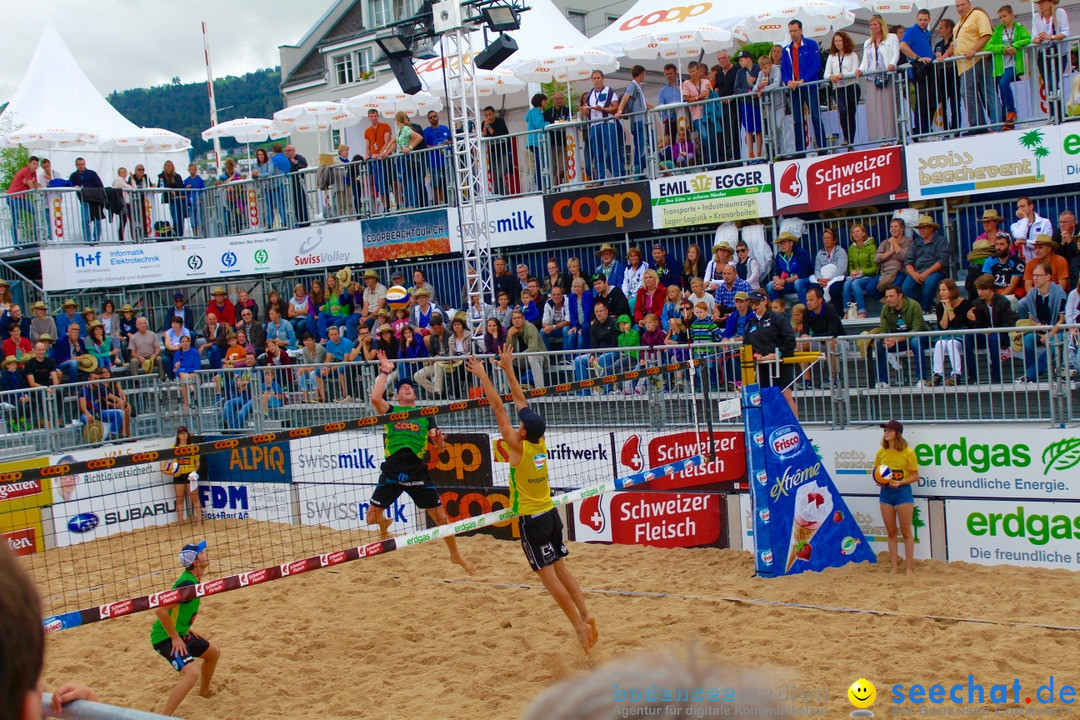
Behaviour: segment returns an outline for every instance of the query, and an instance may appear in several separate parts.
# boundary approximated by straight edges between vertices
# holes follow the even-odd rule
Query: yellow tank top
[[[538,442],[522,441],[522,457],[519,464],[510,468],[511,509],[515,512],[524,515],[532,515],[544,512],[553,508],[547,468],[547,452],[545,440],[541,438]]]
[[[186,478],[187,475],[196,470],[196,462],[194,458],[191,457],[177,458],[179,465],[179,470],[177,476]],[[173,447],[178,446],[174,443]]]

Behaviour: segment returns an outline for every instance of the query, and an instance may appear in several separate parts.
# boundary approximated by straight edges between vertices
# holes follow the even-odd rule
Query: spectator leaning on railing
[[[791,41],[783,50],[781,65],[781,80],[791,91],[791,103],[792,115],[795,129],[804,127],[804,106],[808,108],[812,132],[816,147],[820,148],[824,147],[825,132],[821,119],[816,85],[805,85],[820,80],[822,71],[820,53],[817,42],[803,36],[803,23],[796,19],[789,22],[788,30]],[[806,141],[804,132],[795,132],[795,151],[802,153],[805,149]]]
[[[982,52],[992,36],[993,30],[989,15],[980,8],[974,8],[969,0],[956,0],[955,7],[961,17],[954,31],[955,41],[947,54],[958,57],[957,70],[963,89],[963,103],[966,109],[969,129],[989,125],[991,130],[999,121],[999,108],[991,80],[991,68],[983,57],[975,58],[976,54]],[[969,130],[968,133],[985,132],[985,128],[981,130]]]
[[[868,141],[877,142],[896,139],[896,122],[895,91],[892,85],[894,79],[892,73],[896,68],[899,57],[899,45],[895,35],[889,33],[881,15],[873,15],[869,20],[870,36],[864,43],[864,54],[857,75],[871,74],[870,80],[862,85],[866,98],[865,105]]]
[[[1061,100],[1055,97],[1060,91],[1061,75],[1070,65],[1067,47],[1064,51],[1057,44],[1070,36],[1071,32],[1067,13],[1063,8],[1058,7],[1060,0],[1037,0],[1038,12],[1032,16],[1032,42],[1040,47],[1038,57],[1038,64],[1051,114],[1060,114]]]
[[[997,14],[1002,23],[995,27],[991,38],[983,50],[993,53],[993,74],[996,79],[999,97],[1004,115],[1003,130],[1012,130],[1017,119],[1017,109],[1011,84],[1025,74],[1025,62],[1023,48],[1031,44],[1031,37],[1026,29],[1015,21],[1015,15],[1011,6],[1006,4],[999,9]]]
[[[916,131],[919,135],[931,132],[936,105],[934,61],[931,35],[928,29],[931,18],[929,10],[924,8],[918,11],[915,24],[906,30],[900,43],[899,50],[902,56],[908,59],[910,76],[915,88],[915,109]]]

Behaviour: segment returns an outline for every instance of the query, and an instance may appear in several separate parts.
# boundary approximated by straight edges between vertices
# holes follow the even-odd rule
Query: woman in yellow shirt
[[[894,419],[880,426],[884,429],[882,447],[876,453],[874,466],[887,465],[891,470],[892,474],[890,483],[881,486],[879,497],[881,513],[888,535],[888,546],[891,563],[891,573],[898,571],[898,529],[904,540],[906,563],[905,572],[910,575],[913,571],[913,561],[914,543],[912,525],[914,502],[912,487],[919,479],[917,458],[903,437],[903,425]]]
[[[193,514],[192,521],[197,520],[200,527],[203,523],[201,500],[198,490],[197,458],[188,456],[177,460],[179,468],[173,473],[169,467],[169,461],[163,462],[161,466],[162,472],[171,476],[176,496],[176,509],[178,522],[182,523],[184,519],[186,497],[190,497],[192,505]],[[190,445],[190,435],[186,426],[178,426],[174,447]]]

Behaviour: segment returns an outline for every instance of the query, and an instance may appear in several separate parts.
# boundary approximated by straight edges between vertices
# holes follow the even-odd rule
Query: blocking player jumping
[[[380,539],[389,539],[388,527],[392,522],[385,517],[385,510],[404,492],[439,525],[447,525],[449,521],[442,504],[440,493],[433,485],[428,473],[427,459],[432,447],[437,454],[444,446],[443,434],[437,429],[434,417],[417,417],[406,420],[389,422],[385,426],[386,433],[384,441],[386,458],[380,467],[380,476],[366,516],[367,525],[378,524],[380,531]],[[374,408],[380,414],[413,410],[416,406],[415,389],[410,379],[397,381],[394,407],[385,400],[386,383],[396,367],[381,349],[377,354],[380,372],[372,388],[371,399]],[[455,536],[445,537],[452,562],[459,565],[470,575],[475,569],[459,552]]]
[[[514,428],[502,401],[482,362],[473,357],[466,361],[467,369],[478,378],[488,399],[509,453],[511,509],[519,515],[519,527],[522,547],[531,566],[572,624],[578,639],[586,653],[595,645],[598,635],[595,620],[588,612],[579,584],[565,562],[568,552],[562,539],[563,523],[553,504],[549,480],[545,437],[546,423],[543,417],[529,407],[514,370],[512,349],[507,345],[501,349],[498,365],[505,373],[520,420],[520,427]]]
[[[210,685],[221,651],[190,629],[199,610],[201,599],[197,597],[189,601],[156,608],[155,612],[158,618],[151,631],[151,642],[155,650],[172,664],[180,674],[180,679],[169,694],[163,711],[164,715],[171,715],[201,678],[199,694],[204,697],[211,697]],[[184,546],[179,555],[179,561],[184,570],[172,587],[177,588],[199,584],[210,563],[204,540],[195,545],[189,544]],[[201,658],[203,662],[201,672],[196,667],[194,658]]]

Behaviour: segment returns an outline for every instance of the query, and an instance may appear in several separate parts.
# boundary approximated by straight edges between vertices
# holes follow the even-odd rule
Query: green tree
[[[1032,152],[1036,160],[1036,175],[1037,179],[1041,179],[1041,158],[1048,156],[1049,152],[1043,145],[1044,134],[1041,130],[1035,129],[1022,134],[1018,141],[1019,144]]]
[[[26,148],[19,146],[15,148],[0,149],[0,192],[6,192],[16,172],[27,164],[30,154]],[[11,118],[0,116],[0,136],[6,135],[18,129],[22,125],[16,125]]]
[[[914,541],[919,542],[919,529],[926,526],[924,521],[923,521],[919,507],[915,506],[913,512],[912,525],[914,532]]]

